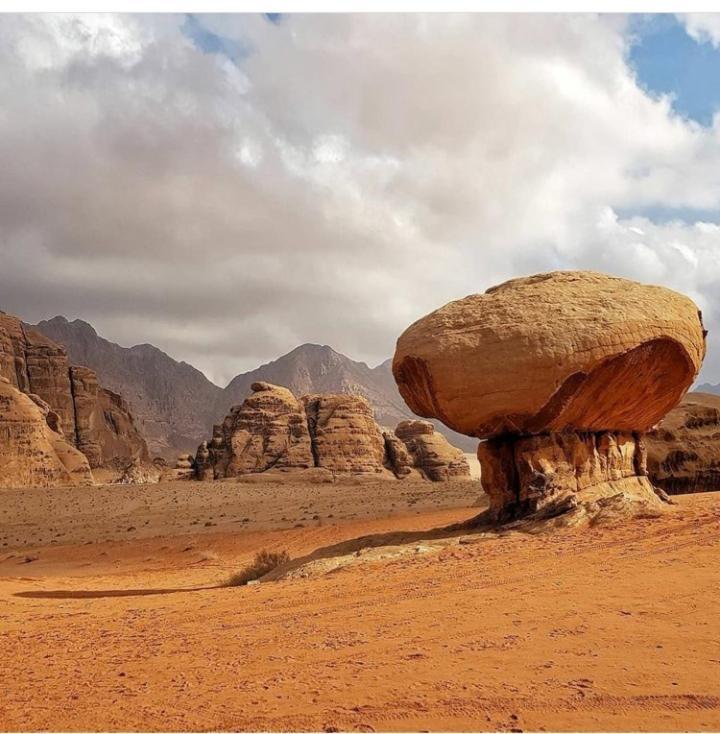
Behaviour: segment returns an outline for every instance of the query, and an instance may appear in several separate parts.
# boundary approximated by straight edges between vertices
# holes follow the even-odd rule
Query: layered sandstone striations
[[[417,456],[413,455],[403,441],[390,432],[383,434],[374,419],[371,406],[364,397],[341,394],[313,394],[297,400],[288,389],[262,382],[252,384],[253,394],[240,405],[233,408],[222,424],[215,426],[212,439],[201,443],[192,464],[195,476],[200,479],[216,479],[268,472],[288,472],[314,469],[322,472],[323,477],[348,474],[369,475],[392,478],[413,474],[435,480],[470,477],[466,461],[463,469],[458,459],[459,451],[450,447],[442,436],[440,442],[429,434],[426,450],[415,449]],[[397,443],[395,452],[390,447],[393,440]],[[414,470],[422,463],[423,471]]]
[[[222,424],[216,427],[211,445],[201,444],[195,462],[199,464],[201,476],[207,477],[211,466],[215,478],[261,472],[271,469],[293,469],[308,468],[314,465],[310,438],[304,408],[288,389],[263,382],[257,382],[252,385],[253,394],[244,401],[242,405],[234,406]]]
[[[449,304],[414,323],[399,338],[392,368],[401,393],[415,413],[440,419],[451,428],[485,440],[477,450],[483,472],[483,486],[489,496],[495,519],[508,519],[555,506],[570,507],[579,495],[625,493],[650,504],[656,500],[646,474],[646,452],[642,434],[659,421],[681,398],[695,379],[705,353],[705,333],[698,309],[691,300],[673,291],[591,272],[554,272],[515,280]]]
[[[658,426],[647,434],[646,439],[648,454],[648,472],[652,482],[670,494],[720,490],[720,396],[699,392],[692,392],[687,394],[678,406],[671,410]]]
[[[431,422],[419,420],[408,420],[399,423],[394,432],[395,438],[402,442],[412,466],[424,477],[433,481],[443,481],[455,478],[468,478],[470,472],[468,462],[461,450],[451,445],[443,435],[436,431]],[[396,457],[395,463],[398,467],[397,473],[402,471],[401,467],[406,462],[403,456],[394,445],[389,451]]]
[[[384,472],[385,450],[385,443],[381,432],[373,417],[373,412],[367,400],[362,397],[343,394],[309,395],[303,398],[306,414],[315,466],[327,469],[335,473],[380,473]]]
[[[94,371],[86,367],[70,365],[64,348],[42,334],[28,327],[15,317],[0,312],[0,374],[22,392],[39,396],[50,408],[54,415],[50,419],[57,422],[57,428],[69,442],[85,454],[92,467],[138,459],[147,461],[148,455],[145,441],[135,425],[126,403],[120,396],[99,386]]]
[[[86,457],[72,445],[56,430],[59,426],[57,415],[41,398],[33,394],[25,395],[5,377],[0,377],[0,487],[26,486],[31,487],[44,487],[93,484],[92,474]]]

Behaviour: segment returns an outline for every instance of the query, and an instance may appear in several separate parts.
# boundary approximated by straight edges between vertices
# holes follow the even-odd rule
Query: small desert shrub
[[[290,555],[286,550],[275,552],[265,550],[261,550],[256,555],[253,562],[240,571],[232,575],[227,582],[227,586],[238,586],[245,585],[250,581],[258,579],[277,567],[290,561]]]

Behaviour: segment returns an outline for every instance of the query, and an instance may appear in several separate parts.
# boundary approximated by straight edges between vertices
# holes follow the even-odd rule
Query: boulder
[[[0,377],[0,487],[26,486],[31,487],[49,487],[69,485],[92,485],[93,477],[86,457],[67,441],[63,435],[53,430],[47,420],[49,415],[54,423],[57,416],[42,399],[23,393],[5,377]]]
[[[380,474],[385,471],[385,441],[377,424],[370,404],[364,397],[344,394],[322,394],[303,397],[315,466],[339,473]]]
[[[555,272],[517,279],[449,304],[414,323],[399,337],[392,370],[404,399],[417,414],[439,419],[455,430],[483,439],[478,449],[483,487],[490,497],[490,516],[501,521],[535,513],[579,506],[576,495],[591,493],[606,499],[582,506],[607,507],[631,501],[645,512],[660,501],[646,475],[646,447],[642,436],[676,404],[696,378],[705,353],[705,336],[700,313],[691,299],[670,290],[592,272]],[[616,491],[620,500],[607,503]]]
[[[514,280],[451,303],[415,322],[399,337],[392,368],[402,396],[414,413],[438,419],[456,431],[480,438],[509,434],[522,435],[569,430],[598,432],[603,430],[644,431],[655,425],[680,399],[696,377],[705,353],[705,333],[697,306],[688,298],[670,290],[592,272],[554,272]]]
[[[195,476],[197,479],[202,481],[214,479],[213,465],[211,462],[210,452],[206,441],[203,441],[198,447],[195,458]]]
[[[466,458],[461,450],[451,445],[443,435],[437,432],[432,424],[426,421],[418,420],[407,420],[399,423],[396,428],[394,434],[406,447],[408,456],[411,457],[413,467],[417,469],[423,477],[433,481],[443,481],[453,479],[470,479],[470,469]]]
[[[116,484],[130,485],[151,484],[158,483],[162,474],[162,469],[151,463],[145,462],[137,458],[125,467],[120,475],[115,481]]]
[[[672,494],[720,490],[720,395],[692,392],[687,394],[680,404],[670,411],[658,426],[646,435],[648,473],[653,484]]]

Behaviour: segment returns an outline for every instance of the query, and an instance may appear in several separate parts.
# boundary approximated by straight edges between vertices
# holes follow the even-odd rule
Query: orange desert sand
[[[611,525],[558,530],[549,533],[432,531],[475,516],[484,505],[476,482],[359,484],[175,483],[165,485],[3,491],[0,529],[0,730],[656,730],[720,730],[720,644],[716,619],[720,603],[720,507],[717,493],[680,496],[676,507],[659,517]],[[313,553],[318,560],[286,579],[228,588],[222,584],[260,549],[288,550],[294,560]],[[339,555],[350,561],[325,574]]]

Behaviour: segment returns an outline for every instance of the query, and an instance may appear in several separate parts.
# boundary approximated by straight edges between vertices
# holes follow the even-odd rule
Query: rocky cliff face
[[[710,491],[720,490],[720,396],[698,392],[691,392],[686,395],[679,405],[669,412],[656,429],[649,432],[646,437],[648,457],[648,473],[653,483],[661,487],[669,494]]]
[[[126,403],[117,395],[99,387],[95,373],[89,368],[71,365],[63,348],[44,335],[25,325],[15,317],[0,312],[0,374],[21,392],[36,395],[49,406],[58,430],[68,442],[84,453],[93,468],[104,465],[116,459],[148,458],[147,446],[134,424]]]
[[[392,368],[401,393],[414,412],[439,419],[456,430],[488,440],[480,445],[478,453],[494,519],[505,520],[532,513],[589,491],[630,493],[647,503],[656,501],[645,472],[645,449],[640,434],[653,426],[678,402],[698,374],[705,352],[705,333],[697,306],[688,298],[667,289],[588,272],[554,272],[513,280],[482,293],[452,302],[414,323],[399,338]]]
[[[60,315],[52,319],[38,323],[34,328],[66,347],[71,361],[94,369],[103,386],[126,399],[137,425],[141,428],[151,453],[173,458],[180,452],[194,449],[211,428],[227,411],[215,409],[223,390],[210,382],[200,371],[185,363],[176,361],[152,345],[144,344],[128,348],[122,347],[99,336],[91,325],[81,320],[69,321]]]
[[[435,480],[454,478],[471,478],[467,462],[458,462],[459,451],[432,441],[435,451],[416,451],[416,456],[404,447],[409,470],[405,471],[399,451],[389,448],[391,441],[380,432],[367,399],[357,396],[332,394],[310,395],[298,400],[288,389],[262,382],[252,384],[253,393],[242,404],[233,408],[222,424],[215,426],[211,440],[200,444],[193,462],[196,477],[200,479],[220,478],[274,471],[300,471],[315,468],[329,475],[357,474],[403,478],[415,470],[416,475]],[[392,434],[394,439],[405,447],[404,443]],[[443,455],[449,459],[443,467]],[[426,469],[419,471],[421,463]]]
[[[92,473],[86,457],[64,438],[59,429],[58,417],[43,400],[36,395],[23,393],[3,375],[0,379],[0,487],[49,487],[67,485],[88,485],[93,483]]]

